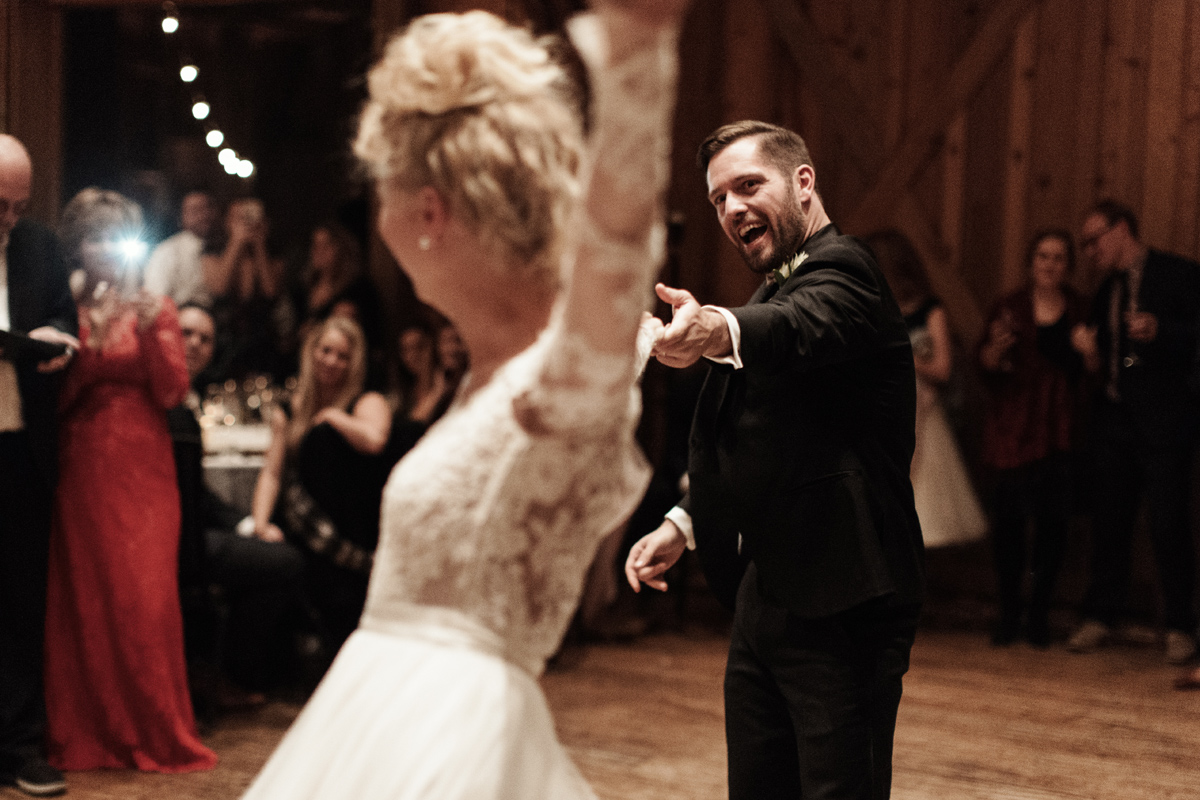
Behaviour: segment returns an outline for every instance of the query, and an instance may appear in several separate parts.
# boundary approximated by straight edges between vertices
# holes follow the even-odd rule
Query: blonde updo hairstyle
[[[369,99],[361,118],[355,152],[385,188],[415,191],[429,185],[446,201],[452,214],[472,231],[499,262],[551,287],[557,285],[562,231],[578,196],[583,142],[582,125],[572,85],[563,67],[553,60],[543,42],[487,12],[473,11],[462,14],[433,14],[417,18],[390,41],[382,58],[368,75]]]
[[[143,228],[143,218],[140,206],[120,193],[95,187],[89,187],[82,190],[69,201],[62,211],[57,232],[65,259],[72,270],[83,269],[82,249],[83,243],[91,239],[106,240],[111,239],[140,238]],[[140,276],[137,269],[128,269],[121,276],[122,290],[131,291],[136,288]],[[89,290],[95,277],[87,274],[85,281]]]

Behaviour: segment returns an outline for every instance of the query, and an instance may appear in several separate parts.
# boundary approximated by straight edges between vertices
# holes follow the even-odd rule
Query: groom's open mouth
[[[767,232],[767,225],[760,223],[748,223],[739,227],[737,234],[743,245],[749,245],[761,238]]]

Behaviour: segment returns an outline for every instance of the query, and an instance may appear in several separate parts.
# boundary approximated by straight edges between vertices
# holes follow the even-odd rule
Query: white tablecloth
[[[264,453],[270,441],[270,430],[268,425],[236,425],[232,426],[214,426],[202,430],[205,453],[203,460],[205,481],[216,495],[235,508],[247,514],[251,511],[254,490],[258,474],[264,462]]]

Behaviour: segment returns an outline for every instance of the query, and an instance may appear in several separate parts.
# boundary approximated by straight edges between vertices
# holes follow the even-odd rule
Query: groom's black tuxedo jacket
[[[755,562],[761,595],[804,617],[824,617],[880,597],[903,603],[920,603],[924,590],[923,547],[908,473],[914,448],[915,374],[906,325],[883,276],[866,246],[829,225],[810,237],[801,248],[805,258],[773,295],[774,284],[762,286],[746,306],[730,310],[740,323],[742,369],[713,364],[699,397],[690,439],[689,494],[681,504],[692,516],[698,554],[712,589],[731,609],[747,560]]]
[[[67,271],[55,235],[40,224],[23,219],[11,230],[6,253],[10,327],[14,332],[25,333],[42,326],[51,326],[73,335],[78,332],[78,313],[69,288]],[[57,444],[56,439],[57,393],[64,371],[48,375],[37,372],[35,360],[21,359],[16,364],[23,417],[35,460],[47,480],[53,482],[55,473]]]

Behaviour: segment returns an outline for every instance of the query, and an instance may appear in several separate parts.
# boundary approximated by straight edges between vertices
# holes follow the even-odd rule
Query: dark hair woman
[[[1071,458],[1083,363],[1071,343],[1072,330],[1085,319],[1084,302],[1067,281],[1075,262],[1071,234],[1062,230],[1045,230],[1034,235],[1026,252],[1027,282],[1023,287],[1000,299],[992,309],[977,357],[989,395],[984,426],[983,460],[995,473],[993,542],[1000,615],[993,632],[993,642],[1000,645],[1014,642],[1023,631],[1031,643],[1044,647],[1050,640],[1048,614],[1064,551],[1071,504]],[[1022,598],[1025,572],[1033,574],[1027,609]],[[1034,524],[1031,550],[1026,543],[1026,525],[1031,518]]]

